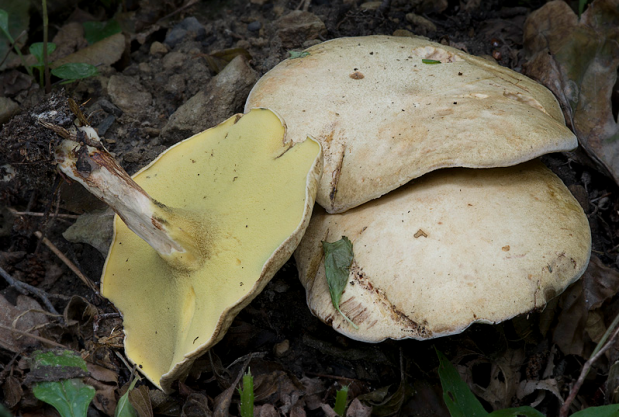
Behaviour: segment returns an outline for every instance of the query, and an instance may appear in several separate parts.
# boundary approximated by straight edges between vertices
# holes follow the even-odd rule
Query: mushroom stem
[[[95,196],[110,206],[130,229],[146,242],[162,257],[173,264],[179,263],[179,267],[192,268],[199,258],[194,240],[182,227],[178,227],[172,219],[176,217],[174,210],[151,198],[116,162],[103,146],[95,130],[88,126],[78,127],[78,135],[72,135],[65,130],[58,133],[67,138],[55,149],[56,161],[61,172],[82,185]],[[46,123],[41,122],[45,127],[53,128]]]

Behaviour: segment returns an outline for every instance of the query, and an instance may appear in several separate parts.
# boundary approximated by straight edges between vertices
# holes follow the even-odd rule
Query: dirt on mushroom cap
[[[459,333],[474,322],[496,323],[542,306],[582,275],[588,263],[591,243],[588,221],[580,206],[558,177],[537,160],[513,167],[482,170],[455,168],[431,173],[383,197],[342,214],[330,214],[316,210],[305,236],[295,254],[302,283],[306,288],[308,305],[315,315],[349,337],[364,341],[377,342],[387,338],[400,339],[406,338],[425,339]],[[344,235],[353,242],[354,261],[340,306],[344,314],[361,328],[355,331],[332,307],[323,267],[321,241],[334,241]]]
[[[270,107],[279,112],[286,121],[290,138],[295,142],[310,134],[322,143],[326,164],[316,200],[331,213],[342,212],[382,195],[429,171],[444,167],[486,168],[515,165],[549,152],[568,150],[577,147],[576,138],[566,126],[560,109],[553,95],[544,87],[521,74],[456,49],[420,38],[371,36],[335,39],[306,49],[307,55],[282,62],[260,79],[250,94],[245,108]],[[440,65],[428,65],[422,61],[431,59]]]

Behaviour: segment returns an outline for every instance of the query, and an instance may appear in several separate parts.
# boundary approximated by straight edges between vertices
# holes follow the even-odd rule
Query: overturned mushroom
[[[483,168],[509,166],[524,162],[546,153],[574,149],[577,145],[576,138],[564,124],[564,118],[555,98],[546,88],[521,74],[453,48],[419,38],[370,36],[336,39],[308,48],[301,57],[285,60],[260,79],[249,95],[245,108],[271,107],[286,120],[289,137],[297,142],[312,134],[324,146],[324,171],[316,200],[330,213],[339,213],[382,195],[430,171],[445,167],[462,167]]]
[[[301,280],[306,289],[308,305],[314,314],[340,332],[354,339],[371,342],[404,338],[425,339],[459,333],[475,322],[497,323],[544,305],[582,275],[590,257],[590,231],[587,219],[580,206],[558,177],[537,160],[513,167],[482,170],[457,168],[440,170],[426,175],[383,197],[341,214],[329,214],[317,210],[295,255]],[[355,330],[333,307],[325,275],[322,241],[334,241],[345,235],[353,242],[354,259],[340,305],[342,312],[360,328]]]
[[[236,314],[255,297],[289,257],[299,242],[309,220],[322,164],[320,145],[311,139],[294,145],[284,140],[285,127],[277,115],[267,109],[256,109],[244,115],[237,115],[217,126],[176,144],[131,178],[119,167],[101,145],[92,129],[82,126],[77,135],[64,141],[57,149],[57,159],[61,171],[82,184],[117,211],[114,240],[110,248],[102,276],[101,292],[123,313],[126,354],[148,379],[165,391],[171,391],[171,383],[186,373],[194,359],[220,340]],[[81,146],[74,139],[81,139],[85,144]]]

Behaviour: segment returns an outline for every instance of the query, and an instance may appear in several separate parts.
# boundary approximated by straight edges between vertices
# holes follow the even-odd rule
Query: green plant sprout
[[[354,258],[352,242],[344,235],[339,241],[333,242],[322,242],[325,259],[324,263],[325,267],[326,277],[330,293],[333,306],[347,321],[354,328],[358,331],[359,327],[342,312],[339,306],[342,294],[345,288],[349,274],[349,270]]]
[[[13,38],[9,32],[9,14],[4,10],[0,8],[0,30],[5,36],[9,41],[18,55],[22,63],[26,68],[28,72],[31,77],[33,76],[32,69],[26,65],[25,60],[20,50],[17,46]]]
[[[242,382],[242,386],[237,389],[241,397],[240,408],[241,417],[253,417],[254,413],[254,396],[253,377],[251,373],[249,367],[247,371],[243,376]]]
[[[336,398],[334,408],[334,412],[340,416],[343,417],[345,416],[346,407],[349,388],[348,386],[344,386],[336,392]]]

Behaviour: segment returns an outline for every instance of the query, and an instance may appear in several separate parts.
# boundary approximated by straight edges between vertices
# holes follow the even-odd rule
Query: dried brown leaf
[[[19,380],[16,376],[10,375],[6,379],[3,385],[4,401],[5,405],[9,408],[15,407],[21,400],[24,393]]]
[[[149,390],[147,386],[143,385],[130,391],[128,397],[129,401],[136,411],[139,417],[153,417],[154,413],[153,412],[151,401],[149,395]]]
[[[187,398],[183,406],[181,416],[184,417],[209,417],[213,416],[213,412],[211,410],[209,406],[209,402],[208,398],[204,395],[199,393],[191,393]]]
[[[372,407],[362,404],[356,397],[350,404],[346,412],[346,417],[370,417],[372,413]]]
[[[17,299],[17,305],[13,305],[0,294],[0,325],[11,328],[15,319],[19,317],[15,327],[19,330],[28,332],[36,326],[48,323],[48,319],[45,315],[34,311],[42,311],[43,309],[37,301],[27,296],[20,295]],[[39,342],[35,339],[22,336],[0,327],[0,347],[15,353],[21,352],[24,348],[38,346]],[[41,336],[38,331],[32,331],[33,335]]]
[[[618,0],[594,0],[579,19],[566,2],[553,0],[529,15],[524,27],[524,44],[528,58],[524,66],[526,74],[540,81],[554,92],[561,104],[566,117],[586,152],[596,161],[618,182],[618,125],[612,112],[611,99],[618,75]]]
[[[619,278],[619,272],[604,265],[597,256],[592,256],[587,269],[584,274],[583,279],[585,303],[587,309],[592,310],[601,306],[608,299],[618,294]]]

